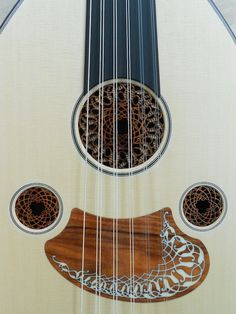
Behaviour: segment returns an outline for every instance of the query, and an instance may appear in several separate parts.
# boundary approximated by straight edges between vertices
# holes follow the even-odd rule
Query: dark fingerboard
[[[149,87],[158,95],[160,94],[160,86],[156,19],[155,0],[129,0],[128,5],[126,0],[87,0],[86,34],[85,69],[84,86],[84,93],[86,93],[92,88],[102,82],[116,78],[121,79],[131,79],[139,82]]]

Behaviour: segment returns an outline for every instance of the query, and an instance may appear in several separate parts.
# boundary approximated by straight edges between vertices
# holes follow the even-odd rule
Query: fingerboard
[[[129,79],[137,81],[149,87],[159,96],[160,94],[160,86],[157,37],[155,0],[91,0],[87,2],[85,63],[84,90],[85,94],[95,86],[104,81],[115,79]]]

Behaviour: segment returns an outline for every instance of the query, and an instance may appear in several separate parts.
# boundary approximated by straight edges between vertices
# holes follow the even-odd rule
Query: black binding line
[[[18,0],[12,8],[6,17],[3,21],[1,25],[0,26],[0,34],[6,26],[10,19],[21,4],[24,0]]]
[[[236,35],[226,20],[224,16],[221,12],[220,10],[213,0],[208,0],[208,1],[215,11],[216,13],[223,23],[230,35],[236,44]]]

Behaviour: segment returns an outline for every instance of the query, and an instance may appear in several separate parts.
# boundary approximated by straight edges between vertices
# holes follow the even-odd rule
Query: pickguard
[[[77,209],[73,210],[69,223],[65,229],[60,235],[46,243],[45,251],[50,262],[55,269],[68,280],[78,286],[95,294],[106,297],[126,301],[134,300],[136,302],[155,302],[173,299],[184,295],[190,292],[200,285],[207,275],[209,267],[209,258],[207,250],[200,241],[183,234],[176,225],[173,219],[171,210],[166,208],[151,215],[132,219],[120,219],[116,220],[94,216]],[[86,239],[83,244],[83,233]]]

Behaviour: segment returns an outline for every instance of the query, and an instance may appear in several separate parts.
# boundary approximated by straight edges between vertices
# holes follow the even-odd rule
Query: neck
[[[104,81],[115,79],[125,79],[137,81],[149,87],[159,96],[160,90],[157,37],[156,24],[155,0],[89,0],[87,5],[85,66],[84,93],[86,93],[93,87]]]

